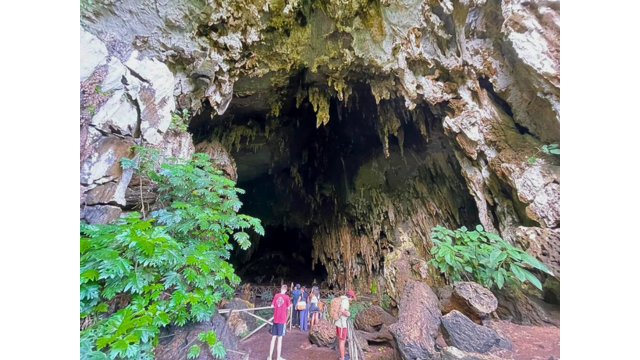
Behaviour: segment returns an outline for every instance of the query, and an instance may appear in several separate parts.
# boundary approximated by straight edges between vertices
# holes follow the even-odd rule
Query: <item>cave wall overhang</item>
[[[314,222],[314,243],[341,247],[327,255],[321,246],[313,255],[333,270],[335,282],[340,283],[339,274],[356,274],[370,282],[378,267],[369,254],[391,251],[369,246],[378,232],[397,247],[407,243],[400,238],[414,242],[418,257],[428,243],[428,226],[441,221],[453,227],[465,222],[456,217],[455,201],[430,206],[437,192],[412,189],[415,203],[390,200],[399,195],[387,189],[379,191],[372,168],[397,158],[420,157],[420,149],[404,149],[403,141],[416,133],[427,143],[435,136],[429,127],[438,122],[452,149],[446,155],[426,157],[441,175],[448,173],[442,161],[459,172],[480,224],[525,247],[535,245],[556,249],[532,234],[559,233],[559,158],[540,153],[532,164],[528,160],[544,144],[560,142],[559,1],[542,2],[482,0],[460,1],[421,0],[328,2],[244,0],[158,3],[152,12],[143,0],[97,1],[82,9],[81,24],[82,53],[81,84],[93,97],[82,97],[81,136],[81,201],[86,199],[87,187],[110,184],[93,206],[113,206],[119,203],[129,175],[118,172],[112,160],[138,138],[164,145],[172,108],[188,109],[195,116],[190,126],[198,144],[216,137],[227,151],[234,153],[240,173],[249,173],[252,162],[262,167],[249,177],[257,180],[264,171],[287,172],[295,188],[298,170],[284,154],[287,143],[260,151],[278,129],[287,129],[285,117],[300,107],[312,107],[312,121],[319,132],[341,119],[343,108],[358,107],[364,97],[359,84],[365,83],[374,103],[367,104],[369,126],[380,141],[378,154],[358,163],[362,173],[371,172],[373,180],[359,181],[356,175],[346,180],[357,190],[370,190],[367,198],[341,193],[339,199],[346,205],[328,222]],[[232,124],[235,141],[222,133],[218,124]],[[333,193],[330,180],[310,194]],[[235,151],[231,148],[242,142],[255,148]],[[429,277],[417,267],[410,276]],[[378,217],[364,222],[357,220],[363,214]],[[118,110],[107,117],[99,109]],[[89,91],[97,84],[103,85],[101,91]],[[269,168],[263,165],[269,156]]]

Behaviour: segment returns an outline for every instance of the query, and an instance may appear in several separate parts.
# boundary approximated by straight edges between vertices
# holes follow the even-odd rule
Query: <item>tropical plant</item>
[[[537,160],[537,155],[541,152],[542,152],[549,155],[560,155],[560,149],[558,144],[550,144],[548,145],[544,145],[540,148],[538,150],[535,154],[530,157],[529,156],[528,162],[532,164]]]
[[[188,109],[183,109],[180,113],[180,111],[173,112],[172,115],[170,126],[171,129],[178,129],[182,131],[186,131],[190,120],[189,118],[190,116]]]
[[[430,252],[433,258],[426,263],[434,266],[447,276],[451,282],[464,280],[469,281],[474,281],[488,288],[495,286],[501,289],[505,282],[511,284],[517,284],[528,281],[541,290],[542,286],[537,277],[524,267],[530,267],[553,275],[551,271],[542,263],[524,251],[513,246],[494,233],[484,231],[482,226],[478,225],[474,231],[469,231],[465,226],[453,231],[441,226],[437,226],[432,229],[431,239],[434,244]]]
[[[152,219],[142,219],[138,213],[131,213],[112,224],[94,225],[81,224],[80,287],[81,359],[152,359],[160,328],[172,324],[183,327],[187,322],[209,320],[214,313],[216,304],[224,298],[230,298],[239,281],[232,266],[227,261],[233,246],[230,242],[231,236],[243,250],[249,247],[249,235],[243,230],[252,229],[263,236],[264,232],[258,219],[236,213],[241,205],[237,194],[243,192],[212,166],[208,154],[195,154],[192,160],[174,160],[173,164],[163,163],[159,172],[149,170],[149,176],[158,182],[160,197],[168,207],[151,213]],[[199,333],[199,338],[215,356],[224,357],[225,350],[213,331]],[[198,357],[200,345],[192,345],[189,351],[189,358]]]

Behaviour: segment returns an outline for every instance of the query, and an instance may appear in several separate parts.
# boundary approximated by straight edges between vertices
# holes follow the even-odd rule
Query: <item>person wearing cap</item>
[[[347,291],[346,296],[341,296],[340,317],[335,321],[336,329],[336,334],[339,340],[340,360],[344,360],[345,356],[345,346],[347,334],[347,321],[350,315],[349,308],[350,301],[355,300],[356,298],[355,292],[351,289]]]

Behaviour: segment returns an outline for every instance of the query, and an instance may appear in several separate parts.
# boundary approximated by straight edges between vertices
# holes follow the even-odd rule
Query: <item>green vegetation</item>
[[[96,85],[94,88],[94,90],[97,94],[102,95],[107,95],[110,93],[108,92],[104,92],[101,90],[101,86],[100,85]]]
[[[352,302],[349,307],[349,314],[350,312],[349,320],[354,320],[356,315],[361,311],[368,307],[370,305],[369,304],[362,302]]]
[[[530,157],[529,156],[528,162],[532,164],[537,160],[537,157],[536,157],[538,153],[542,152],[549,155],[560,155],[560,149],[558,144],[551,144],[547,145],[544,145],[540,148],[538,150],[535,154]]]
[[[495,285],[501,289],[505,282],[513,285],[528,281],[542,291],[541,282],[524,267],[529,266],[553,275],[545,265],[527,253],[513,246],[497,235],[486,231],[479,224],[474,231],[469,231],[465,226],[453,231],[441,226],[437,226],[432,229],[431,239],[434,244],[431,250],[432,259],[427,263],[434,266],[447,276],[451,282],[460,281],[474,281],[489,289]]]
[[[87,109],[88,109],[89,112],[91,116],[95,115],[95,106],[92,104],[90,104]]]
[[[187,109],[183,109],[182,112],[178,111],[174,113],[172,113],[172,118],[170,126],[171,129],[178,129],[182,131],[186,131],[189,123],[190,121],[189,117],[190,117],[189,111]]]
[[[244,230],[251,229],[262,235],[264,231],[258,219],[237,213],[241,205],[237,195],[243,190],[235,188],[235,183],[224,177],[212,166],[208,154],[195,154],[192,160],[173,159],[171,163],[162,164],[159,172],[148,170],[148,176],[159,184],[159,200],[167,207],[151,213],[152,218],[146,219],[138,213],[131,213],[112,224],[96,225],[81,224],[80,255],[80,281],[81,359],[152,359],[160,328],[172,324],[180,326],[192,321],[210,320],[218,301],[230,297],[239,280],[227,260],[233,247],[229,240],[233,238],[243,250],[250,246],[249,236]],[[224,357],[225,350],[213,331],[200,333],[199,339],[208,345],[214,355]],[[147,161],[138,162],[127,159],[122,161],[123,166],[135,166],[139,169],[152,169]],[[197,357],[200,350],[198,345],[192,345],[189,351],[189,358]]]

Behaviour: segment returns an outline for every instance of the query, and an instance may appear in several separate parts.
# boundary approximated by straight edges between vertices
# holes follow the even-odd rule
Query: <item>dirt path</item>
[[[551,359],[556,360],[560,359],[560,329],[554,326],[524,326],[511,323],[505,321],[501,321],[496,325],[509,339],[512,343],[513,347],[513,352],[506,352],[495,354],[500,355],[507,359],[522,360],[547,360]]]
[[[339,360],[339,351],[317,346],[310,343],[308,339],[308,332],[303,332],[298,329],[293,329],[287,332],[283,339],[282,348],[282,358],[289,360],[302,360],[306,359],[313,360]],[[240,345],[240,350],[250,353],[249,360],[263,360],[267,359],[271,338],[268,329],[262,329]],[[370,346],[372,352],[365,354],[365,358],[369,360],[376,360],[391,359],[392,348],[377,346]],[[276,351],[274,348],[273,360],[276,360]]]
[[[538,326],[524,326],[502,321],[495,325],[506,334],[513,346],[513,351],[503,350],[493,353],[505,359],[524,360],[560,360],[560,329],[553,326],[544,327]],[[338,351],[313,345],[308,341],[308,332],[303,332],[298,329],[292,329],[283,337],[282,355],[285,360],[339,360]],[[249,360],[263,360],[267,359],[271,337],[267,328],[260,331],[241,344],[240,350],[250,353]],[[370,345],[370,352],[364,354],[366,360],[379,360],[392,359],[392,348]],[[274,360],[276,356],[274,348]]]

